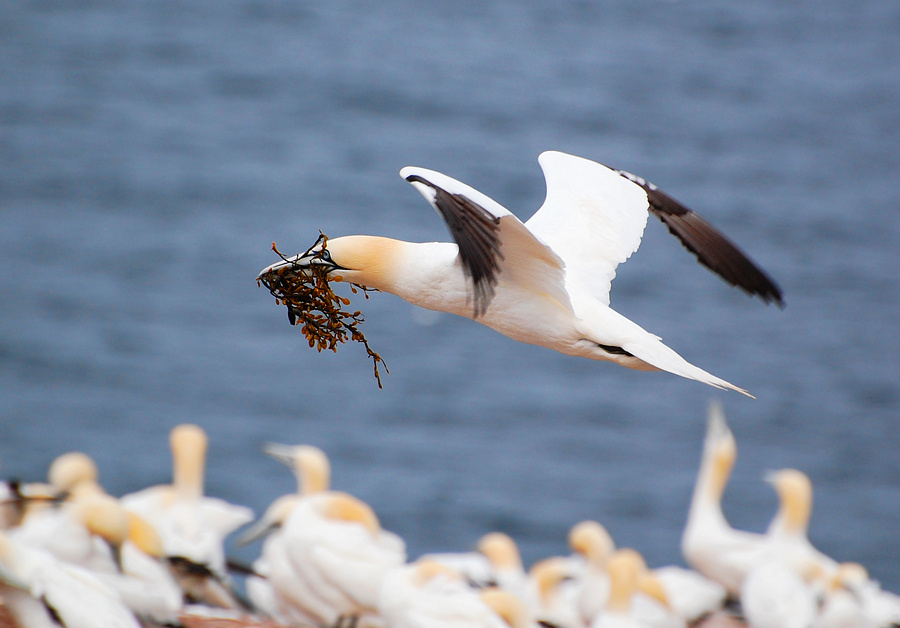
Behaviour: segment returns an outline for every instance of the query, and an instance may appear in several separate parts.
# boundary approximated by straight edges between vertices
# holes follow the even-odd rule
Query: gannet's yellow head
[[[73,493],[77,492],[88,493],[94,492],[99,493],[103,492],[97,483],[98,475],[97,466],[91,457],[81,452],[70,452],[55,458],[48,471],[48,480],[57,493]]]
[[[768,474],[766,478],[773,485],[779,496],[780,501],[779,516],[782,520],[785,531],[795,533],[803,533],[807,530],[812,508],[812,485],[808,477],[800,471],[793,469],[785,469]]]
[[[588,520],[578,523],[569,532],[569,543],[572,550],[581,555],[592,565],[600,567],[605,566],[615,550],[615,545],[611,537],[605,528],[597,522]]]
[[[637,590],[644,566],[643,558],[635,550],[624,548],[615,552],[609,560],[606,568],[610,578],[610,593],[607,603],[607,608],[611,611],[620,613],[627,612],[630,607],[632,597]]]
[[[177,493],[182,496],[196,498],[203,496],[204,483],[205,457],[208,443],[206,434],[203,429],[198,426],[190,424],[182,424],[174,428],[170,434],[170,444],[173,460],[173,484]]]
[[[288,466],[293,470],[298,482],[298,493],[302,495],[325,491],[330,488],[330,464],[327,456],[320,448],[310,445],[286,445],[274,443],[268,443],[264,448],[264,452],[269,456]]]
[[[720,498],[723,493],[729,479],[737,457],[736,443],[732,433],[727,425],[722,407],[718,402],[712,402],[709,407],[707,433],[704,446],[704,458],[709,466],[705,471],[709,474],[709,489],[713,497]]]
[[[523,569],[521,558],[518,548],[514,540],[506,534],[499,532],[493,532],[484,536],[479,540],[477,548],[488,560],[495,569],[502,570],[515,570],[519,571]]]
[[[545,604],[549,604],[560,584],[572,577],[570,570],[570,564],[567,559],[560,557],[552,557],[540,561],[536,563],[530,568],[529,573],[530,579],[536,584],[541,601]]]
[[[339,237],[328,240],[326,250],[334,267],[330,272],[330,277],[337,281],[344,281],[391,292],[399,277],[399,259],[405,243],[389,238],[375,236],[355,235]]]
[[[839,565],[834,575],[832,584],[832,588],[842,587],[853,592],[860,592],[870,581],[870,576],[866,568],[862,564],[851,562],[846,562]]]
[[[481,600],[511,628],[529,628],[535,625],[528,608],[522,600],[512,593],[498,588],[494,587],[483,590],[480,596]]]

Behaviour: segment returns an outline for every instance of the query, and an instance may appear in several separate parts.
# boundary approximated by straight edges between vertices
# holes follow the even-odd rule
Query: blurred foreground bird
[[[299,270],[317,263],[331,278],[389,292],[421,307],[470,317],[516,340],[545,347],[570,355],[609,361],[638,370],[663,370],[719,388],[749,393],[691,364],[649,332],[610,308],[610,287],[618,266],[638,249],[649,214],[657,215],[701,263],[731,283],[768,302],[782,303],[781,289],[724,235],[697,215],[643,179],[576,156],[548,150],[538,157],[547,183],[546,201],[525,224],[496,201],[464,184],[438,172],[414,167],[403,168],[400,173],[434,206],[446,222],[455,243],[412,243],[376,236],[348,236],[328,240],[325,252],[313,250],[267,267],[259,276],[288,267]]]
[[[682,552],[687,563],[702,574],[725,587],[730,594],[738,597],[745,575],[763,560],[766,543],[764,535],[733,529],[722,512],[721,501],[737,456],[737,450],[735,440],[727,424],[721,406],[715,403],[710,406],[707,429],[698,476],[695,485],[686,524],[682,538]]]
[[[170,562],[177,572],[179,583],[185,591],[186,598],[193,601],[202,601],[211,605],[237,609],[242,606],[230,589],[223,544],[226,537],[237,528],[253,520],[253,512],[249,508],[233,505],[223,500],[204,495],[204,482],[207,435],[196,425],[184,424],[175,427],[169,435],[173,461],[173,481],[171,485],[155,486],[121,497],[122,505],[152,525],[159,535]]]

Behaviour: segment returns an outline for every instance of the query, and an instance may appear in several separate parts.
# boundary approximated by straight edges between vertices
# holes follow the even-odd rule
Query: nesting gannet
[[[550,557],[535,563],[529,570],[529,579],[536,592],[536,602],[532,615],[542,624],[556,626],[560,628],[582,628],[585,623],[579,609],[581,586],[580,580],[584,570],[581,561],[576,562],[568,557]]]
[[[617,550],[609,560],[607,566],[610,582],[610,592],[603,609],[590,623],[591,628],[659,628],[663,626],[685,626],[684,622],[656,612],[653,608],[639,602],[642,593],[667,604],[660,585],[653,576],[646,574],[646,565],[641,555],[634,550],[626,548]]]
[[[694,571],[676,566],[667,566],[652,569],[652,573],[661,584],[673,612],[691,625],[705,616],[714,612],[724,605],[727,593],[724,587]]]
[[[324,256],[299,255],[265,268],[259,276],[286,265],[324,264],[332,278],[389,292],[423,308],[457,314],[476,320],[513,339],[576,356],[608,361],[639,370],[663,370],[720,388],[747,392],[687,362],[657,337],[610,308],[610,286],[618,266],[637,250],[650,212],[660,218],[700,262],[730,282],[768,302],[782,303],[781,291],[776,284],[725,237],[697,215],[643,179],[576,156],[548,150],[538,157],[548,186],[545,204],[525,223],[489,197],[441,173],[417,167],[404,167],[399,173],[434,206],[446,222],[455,243],[411,243],[375,236],[349,236],[330,239]]]
[[[817,616],[817,606],[816,593],[811,583],[790,564],[773,558],[752,568],[744,579],[740,592],[741,606],[750,628],[811,628]]]
[[[900,625],[900,596],[882,589],[879,583],[871,578],[864,566],[857,563],[842,563],[838,568],[833,581],[834,585],[851,593],[854,599],[859,604],[862,613],[866,620],[881,628]],[[859,623],[860,627],[865,623]]]
[[[167,555],[188,598],[200,600],[212,605],[239,608],[240,604],[229,591],[223,542],[230,533],[253,519],[253,510],[204,495],[204,476],[207,439],[205,432],[196,425],[185,424],[174,427],[169,436],[173,462],[173,485],[154,486],[122,497],[121,502],[126,509],[138,515],[154,527],[161,539]]]
[[[578,606],[584,622],[589,623],[595,619],[605,607],[610,594],[610,582],[607,566],[616,549],[612,538],[602,525],[594,521],[584,521],[574,525],[569,534],[569,544],[573,551],[585,558],[585,566],[580,582],[581,590],[578,597]]]
[[[247,594],[254,608],[283,623],[291,623],[294,613],[289,605],[283,603],[273,585],[273,580],[285,579],[290,580],[292,572],[289,564],[285,564],[285,538],[281,527],[300,500],[309,495],[326,491],[330,489],[330,464],[326,455],[321,449],[308,445],[293,446],[269,443],[263,450],[266,454],[291,468],[297,480],[297,492],[279,497],[269,506],[261,518],[238,537],[237,544],[244,545],[266,536],[260,556],[253,564],[254,575],[247,578],[246,583]],[[286,581],[278,586],[291,586]],[[277,564],[273,572],[272,563]]]
[[[382,529],[375,513],[365,502],[345,493],[326,490],[306,496],[293,505],[281,529],[281,554],[269,558],[269,580],[282,605],[318,624],[333,625],[338,618],[357,616],[363,618],[374,613],[382,580],[389,571],[404,564],[406,559],[405,544],[398,536]]]
[[[416,561],[431,562],[436,563],[446,567],[456,573],[474,588],[482,589],[497,586],[493,567],[485,555],[478,551],[468,551],[466,552],[446,552],[430,553],[420,556]]]
[[[492,532],[482,536],[477,545],[478,551],[486,557],[491,566],[494,580],[499,587],[510,592],[524,600],[528,603],[532,603],[533,592],[529,590],[528,578],[524,568],[518,546],[510,536],[501,532]]]
[[[67,562],[98,572],[115,573],[118,569],[116,556],[107,538],[118,538],[126,534],[127,524],[123,519],[107,520],[95,515],[95,510],[102,501],[115,499],[100,493],[61,504],[58,508],[40,510],[31,515],[18,527],[9,532],[11,537],[30,546],[40,548]]]
[[[896,625],[898,621],[891,621],[891,617],[884,617],[882,624],[866,614],[864,597],[855,592],[850,582],[856,579],[868,581],[868,574],[862,566],[854,563],[840,564],[834,575],[826,584],[818,612],[818,616],[814,624],[815,628],[878,628],[885,626]],[[900,614],[894,618],[900,622]]]
[[[737,455],[736,443],[727,425],[721,406],[717,403],[712,403],[709,410],[708,423],[699,472],[694,489],[686,525],[682,538],[682,553],[688,564],[705,576],[722,585],[733,595],[739,595],[742,582],[748,571],[764,559],[766,540],[763,535],[737,530],[731,527],[722,511],[721,500]]]
[[[95,628],[103,626],[122,628],[139,628],[140,624],[129,609],[124,605],[117,593],[97,579],[90,571],[59,559],[48,552],[12,538],[0,530],[0,593],[18,625],[33,628],[57,628],[61,625],[67,628]]]
[[[769,553],[778,556],[779,560],[798,565],[805,569],[813,568],[827,577],[833,577],[838,568],[838,562],[813,547],[807,536],[808,525],[811,516],[813,493],[811,481],[807,475],[795,469],[785,469],[768,473],[765,479],[772,484],[779,496],[779,508],[766,533],[767,542],[770,546]]]
[[[564,628],[560,624],[543,619],[536,619],[526,603],[511,592],[497,588],[490,588],[483,591],[479,597],[485,604],[507,624],[508,628]]]
[[[386,573],[380,588],[377,604],[378,613],[388,627],[395,628],[509,628],[503,619],[482,599],[477,590],[471,588],[456,571],[447,566],[424,558],[410,564],[399,566]]]

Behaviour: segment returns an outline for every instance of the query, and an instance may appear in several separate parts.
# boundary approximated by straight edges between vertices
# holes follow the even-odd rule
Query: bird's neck
[[[332,279],[348,282],[394,294],[416,305],[430,309],[459,313],[470,312],[466,281],[457,260],[458,247],[451,243],[414,243],[374,236],[346,236],[329,240],[327,246],[333,261],[341,267],[330,272]]]

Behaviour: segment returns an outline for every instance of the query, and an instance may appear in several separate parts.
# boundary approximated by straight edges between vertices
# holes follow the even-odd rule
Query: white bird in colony
[[[542,619],[537,620],[527,604],[511,592],[496,588],[490,588],[483,591],[479,597],[490,609],[504,621],[509,628],[564,628],[559,624]]]
[[[869,623],[880,628],[900,625],[900,596],[883,590],[878,582],[871,579],[865,567],[857,563],[841,563],[833,580],[833,584],[840,590],[850,592],[866,621],[857,623],[856,626],[865,627]],[[830,626],[821,628],[833,628]]]
[[[578,607],[584,621],[589,624],[598,616],[605,607],[610,594],[610,578],[607,570],[608,564],[616,549],[612,538],[602,525],[594,521],[584,521],[572,527],[569,534],[569,544],[573,551],[584,558],[585,564],[580,583],[581,590],[578,596]]]
[[[535,563],[529,570],[529,579],[536,592],[535,596],[536,602],[533,607],[533,616],[541,623],[563,628],[582,628],[585,624],[579,609],[580,596],[582,591],[580,579],[584,571],[583,561],[576,561],[569,557],[550,557]]]
[[[253,512],[249,508],[233,505],[220,499],[204,496],[204,476],[207,439],[205,432],[196,425],[184,424],[175,427],[169,436],[173,460],[173,485],[154,486],[122,497],[121,502],[126,509],[136,514],[153,526],[162,540],[166,555],[179,574],[179,581],[188,597],[216,605],[234,608],[241,606],[229,591],[223,542],[225,538],[237,528],[253,520]]]
[[[261,518],[240,535],[237,542],[240,545],[246,545],[269,534],[283,523],[285,515],[296,502],[305,496],[329,490],[331,470],[327,455],[319,448],[308,445],[298,445],[294,446],[270,443],[263,449],[266,454],[291,468],[297,480],[297,491],[280,497],[273,502]]]
[[[719,609],[724,605],[727,593],[724,587],[694,571],[675,566],[668,566],[653,569],[652,574],[660,583],[673,612],[690,624],[694,623]]]
[[[754,567],[745,577],[740,592],[741,606],[750,628],[812,628],[817,612],[817,603],[815,591],[808,581],[791,565],[773,558]]]
[[[665,612],[664,605],[668,603],[665,597],[660,584],[652,575],[648,574],[643,557],[636,551],[627,548],[616,551],[609,560],[607,566],[610,582],[610,592],[604,608],[590,624],[591,628],[656,628],[674,626],[685,626],[684,622]],[[649,597],[656,601],[648,604]]]
[[[330,489],[330,464],[326,454],[319,448],[308,445],[295,445],[268,444],[264,449],[266,454],[291,468],[297,478],[297,491],[280,497],[271,504],[261,518],[246,530],[237,540],[237,545],[244,545],[266,536],[260,556],[253,564],[254,575],[249,576],[245,583],[247,594],[254,608],[285,624],[292,623],[294,613],[280,601],[272,584],[272,563],[282,563],[285,559],[285,539],[281,527],[299,501],[309,495],[326,491]],[[281,574],[290,572],[289,568],[283,567],[275,571]]]
[[[462,578],[473,588],[482,589],[498,586],[494,573],[493,567],[485,555],[478,551],[468,551],[466,552],[449,552],[431,553],[420,556],[416,561],[437,563],[458,574]]]
[[[16,541],[45,550],[61,560],[98,572],[117,573],[118,566],[114,552],[107,539],[123,537],[127,534],[127,521],[123,518],[108,520],[98,514],[98,509],[103,510],[105,500],[116,501],[112,497],[102,494],[84,496],[76,500],[63,503],[57,508],[40,510],[32,514],[18,527],[8,532]]]
[[[17,529],[10,531],[10,538],[48,552],[61,561],[83,568],[116,593],[129,608],[141,617],[164,623],[176,623],[182,604],[182,593],[163,560],[162,545],[154,530],[136,515],[126,512],[117,499],[106,494],[96,482],[96,468],[90,458],[83,454],[67,454],[57,459],[51,467],[50,477],[53,488],[70,493],[71,498],[55,509],[45,509],[33,514]],[[92,468],[95,473],[86,473]]]
[[[279,555],[267,555],[270,582],[280,603],[293,612],[321,625],[332,625],[342,617],[359,617],[361,622],[374,613],[382,580],[389,571],[404,564],[406,559],[405,545],[398,536],[382,529],[372,508],[353,496],[341,492],[327,491],[310,494],[293,505],[282,527],[281,534],[283,552]]]
[[[67,628],[139,628],[140,624],[133,614],[123,603],[117,593],[99,581],[90,571],[58,559],[48,552],[11,538],[0,531],[0,589],[5,604],[19,625],[31,628],[57,628],[61,625]]]
[[[807,536],[807,531],[812,509],[813,490],[811,482],[807,475],[795,469],[784,469],[766,474],[766,480],[772,484],[779,496],[779,508],[766,533],[769,554],[790,565],[796,565],[798,570],[808,571],[813,569],[817,578],[834,578],[838,568],[838,562],[813,547]]]
[[[313,250],[267,267],[259,275],[287,266],[297,269],[321,263],[331,278],[395,294],[417,306],[472,318],[513,339],[576,356],[609,361],[638,370],[663,370],[720,388],[747,392],[687,362],[657,337],[610,308],[610,287],[618,266],[637,250],[650,212],[660,218],[700,262],[731,283],[770,302],[782,303],[781,291],[772,280],[724,236],[697,215],[643,179],[576,156],[548,150],[538,157],[547,183],[547,197],[543,205],[525,224],[493,199],[439,172],[413,167],[402,168],[400,175],[418,189],[443,217],[456,243],[412,243],[374,236],[351,236],[328,239],[324,255],[313,255]]]
[[[492,532],[483,536],[479,541],[477,547],[478,551],[486,557],[491,566],[494,580],[498,587],[512,593],[530,604],[533,600],[534,594],[529,588],[528,575],[524,569],[519,549],[515,541],[507,534],[500,532]]]
[[[833,578],[825,584],[825,588],[814,625],[815,628],[877,628],[890,626],[898,623],[884,616],[882,624],[867,615],[863,596],[854,591],[852,581],[867,582],[869,578],[865,568],[856,563],[844,563],[839,565]],[[900,614],[895,617],[900,622]]]
[[[527,587],[527,575],[524,569],[518,547],[513,539],[504,533],[494,532],[481,536],[474,551],[455,553],[433,553],[420,556],[418,561],[438,563],[456,572],[475,588],[501,587],[512,590],[515,595],[522,595]]]
[[[504,619],[499,616],[479,594],[477,590],[471,588],[456,571],[446,566],[427,559],[420,559],[415,562],[392,569],[384,577],[379,593],[377,605],[378,614],[390,628],[509,628]]]
[[[694,489],[686,526],[682,538],[682,553],[688,564],[705,576],[725,587],[729,593],[736,596],[740,594],[742,582],[748,571],[765,560],[766,540],[765,535],[736,530],[729,525],[722,510],[721,501],[736,459],[737,451],[735,440],[727,425],[721,406],[717,402],[710,405],[706,434],[699,472]]]
[[[741,587],[742,608],[752,628],[807,628],[814,625],[819,612],[818,605],[819,593],[826,593],[838,570],[838,563],[815,549],[806,537],[812,504],[812,486],[808,476],[794,469],[786,469],[768,474],[767,478],[774,486],[779,496],[779,508],[764,537],[764,548],[760,559],[747,573]]]

